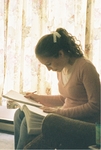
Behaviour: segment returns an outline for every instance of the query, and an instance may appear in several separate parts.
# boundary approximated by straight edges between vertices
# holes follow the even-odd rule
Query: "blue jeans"
[[[27,132],[27,128],[26,119],[24,113],[24,112],[19,109],[15,112],[14,119],[14,143],[15,141],[14,145],[15,143],[15,148],[16,150],[19,149],[23,149],[25,145],[38,135],[40,133],[36,134],[36,132],[34,136],[34,134],[28,134]]]

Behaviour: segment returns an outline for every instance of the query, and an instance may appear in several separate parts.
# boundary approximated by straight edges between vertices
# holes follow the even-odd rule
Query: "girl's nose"
[[[52,70],[51,69],[51,67],[47,67],[48,71]]]

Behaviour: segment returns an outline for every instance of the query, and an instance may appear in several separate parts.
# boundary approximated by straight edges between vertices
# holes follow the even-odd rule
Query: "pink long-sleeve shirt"
[[[40,96],[40,102],[45,105],[54,107],[55,106],[59,106],[56,110],[55,114],[56,113],[63,116],[75,119],[77,119],[91,122],[95,122],[99,120],[100,114],[100,82],[99,75],[96,70],[96,69],[92,63],[88,60],[83,57],[79,58],[78,57],[74,64],[73,69],[73,70],[70,77],[68,82],[64,86],[62,78],[62,72],[58,73],[57,72],[58,82],[59,80],[58,84],[60,95],[46,96]]]

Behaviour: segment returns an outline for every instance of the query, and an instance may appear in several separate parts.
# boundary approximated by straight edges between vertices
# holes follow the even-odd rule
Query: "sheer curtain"
[[[100,0],[87,0],[87,10],[86,25],[85,47],[85,53],[87,57],[91,60],[96,67],[97,70],[100,75],[100,80],[101,78],[101,9]]]
[[[44,66],[39,63],[35,56],[34,51],[35,46],[39,38],[43,35],[51,32],[57,28],[60,27],[66,28],[69,32],[76,36],[81,42],[83,51],[87,56],[94,64],[101,75],[101,51],[100,53],[101,45],[101,11],[100,0],[41,0],[0,0],[0,94],[5,93],[11,89],[15,90],[22,93],[28,91],[32,91],[36,90],[40,94],[54,94],[58,93],[56,73],[52,72],[48,72]]]

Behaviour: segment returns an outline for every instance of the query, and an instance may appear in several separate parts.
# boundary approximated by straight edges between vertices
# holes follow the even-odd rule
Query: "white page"
[[[35,102],[35,101],[24,97],[24,95],[12,90],[11,90],[6,94],[2,96],[5,98],[7,98],[12,100],[15,101],[22,103],[31,105],[39,107],[43,105],[42,104]]]
[[[43,111],[40,107],[32,106],[27,104],[23,104],[18,102],[19,103],[17,103],[20,109],[25,112],[26,110],[27,109],[28,109],[30,114],[33,113],[38,114],[42,116],[47,116],[48,113],[43,112]]]
[[[43,110],[41,108],[29,105],[26,105],[29,110],[33,113],[34,113],[38,114],[42,116],[47,116],[48,113],[43,112]],[[24,105],[22,109],[26,106]]]

